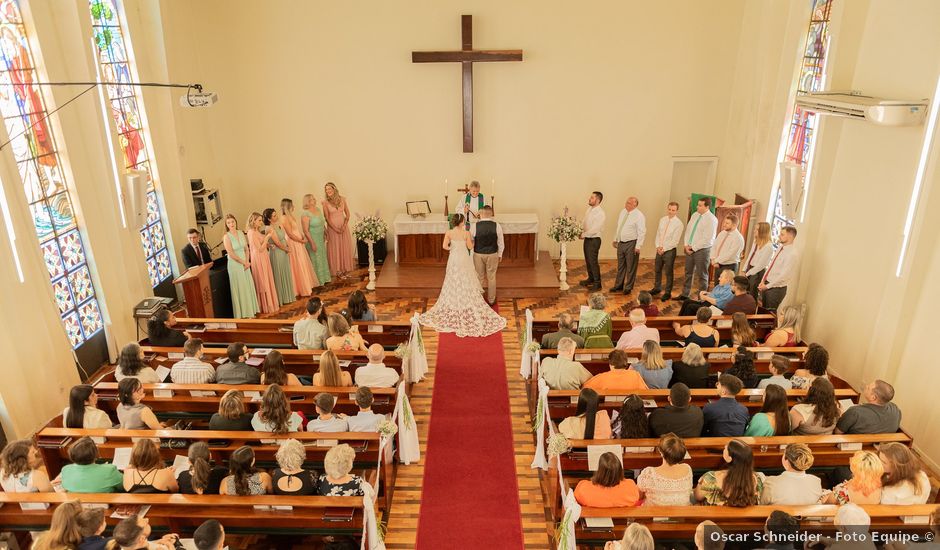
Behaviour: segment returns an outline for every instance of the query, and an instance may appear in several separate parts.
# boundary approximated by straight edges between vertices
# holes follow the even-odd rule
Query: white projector
[[[218,93],[192,90],[180,97],[180,104],[184,107],[210,107],[218,101]]]

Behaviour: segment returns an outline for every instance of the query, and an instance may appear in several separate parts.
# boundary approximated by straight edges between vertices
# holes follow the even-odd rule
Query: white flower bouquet
[[[354,237],[358,240],[375,243],[385,238],[388,231],[388,227],[385,221],[376,215],[362,216],[356,223],[352,232]]]
[[[548,235],[553,241],[561,243],[575,241],[583,232],[583,226],[577,219],[572,216],[564,215],[552,218],[548,231]]]

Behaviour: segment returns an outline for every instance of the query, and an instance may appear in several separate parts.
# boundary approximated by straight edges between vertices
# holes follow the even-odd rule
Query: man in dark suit
[[[210,251],[207,245],[201,241],[201,234],[197,229],[192,228],[187,231],[187,237],[190,244],[181,249],[181,254],[184,265],[188,269],[197,266],[212,262]]]

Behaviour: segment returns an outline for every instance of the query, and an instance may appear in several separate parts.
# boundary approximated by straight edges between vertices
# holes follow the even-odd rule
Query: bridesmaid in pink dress
[[[260,214],[256,212],[250,215],[247,222],[247,237],[249,245],[250,265],[258,300],[262,313],[273,313],[279,310],[279,302],[273,274],[273,270],[268,250],[272,234],[264,235],[259,231],[263,224],[263,220]]]
[[[334,183],[330,182],[325,185],[325,192],[326,200],[322,202],[328,230],[326,235],[328,259],[331,272],[334,276],[345,278],[346,274],[354,269],[352,250],[352,241],[349,227],[350,215],[345,198],[340,195]]]
[[[321,286],[315,273],[305,246],[305,240],[293,213],[294,207],[292,200],[286,198],[281,200],[282,217],[281,224],[287,236],[289,252],[289,258],[297,295],[306,297],[312,295],[312,289]]]

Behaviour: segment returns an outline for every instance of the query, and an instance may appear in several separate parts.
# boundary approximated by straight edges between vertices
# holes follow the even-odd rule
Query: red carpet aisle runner
[[[424,550],[458,548],[495,550],[524,548],[523,541],[505,365],[501,332],[482,338],[463,338],[441,333],[439,339],[427,452],[417,536],[417,549]]]

